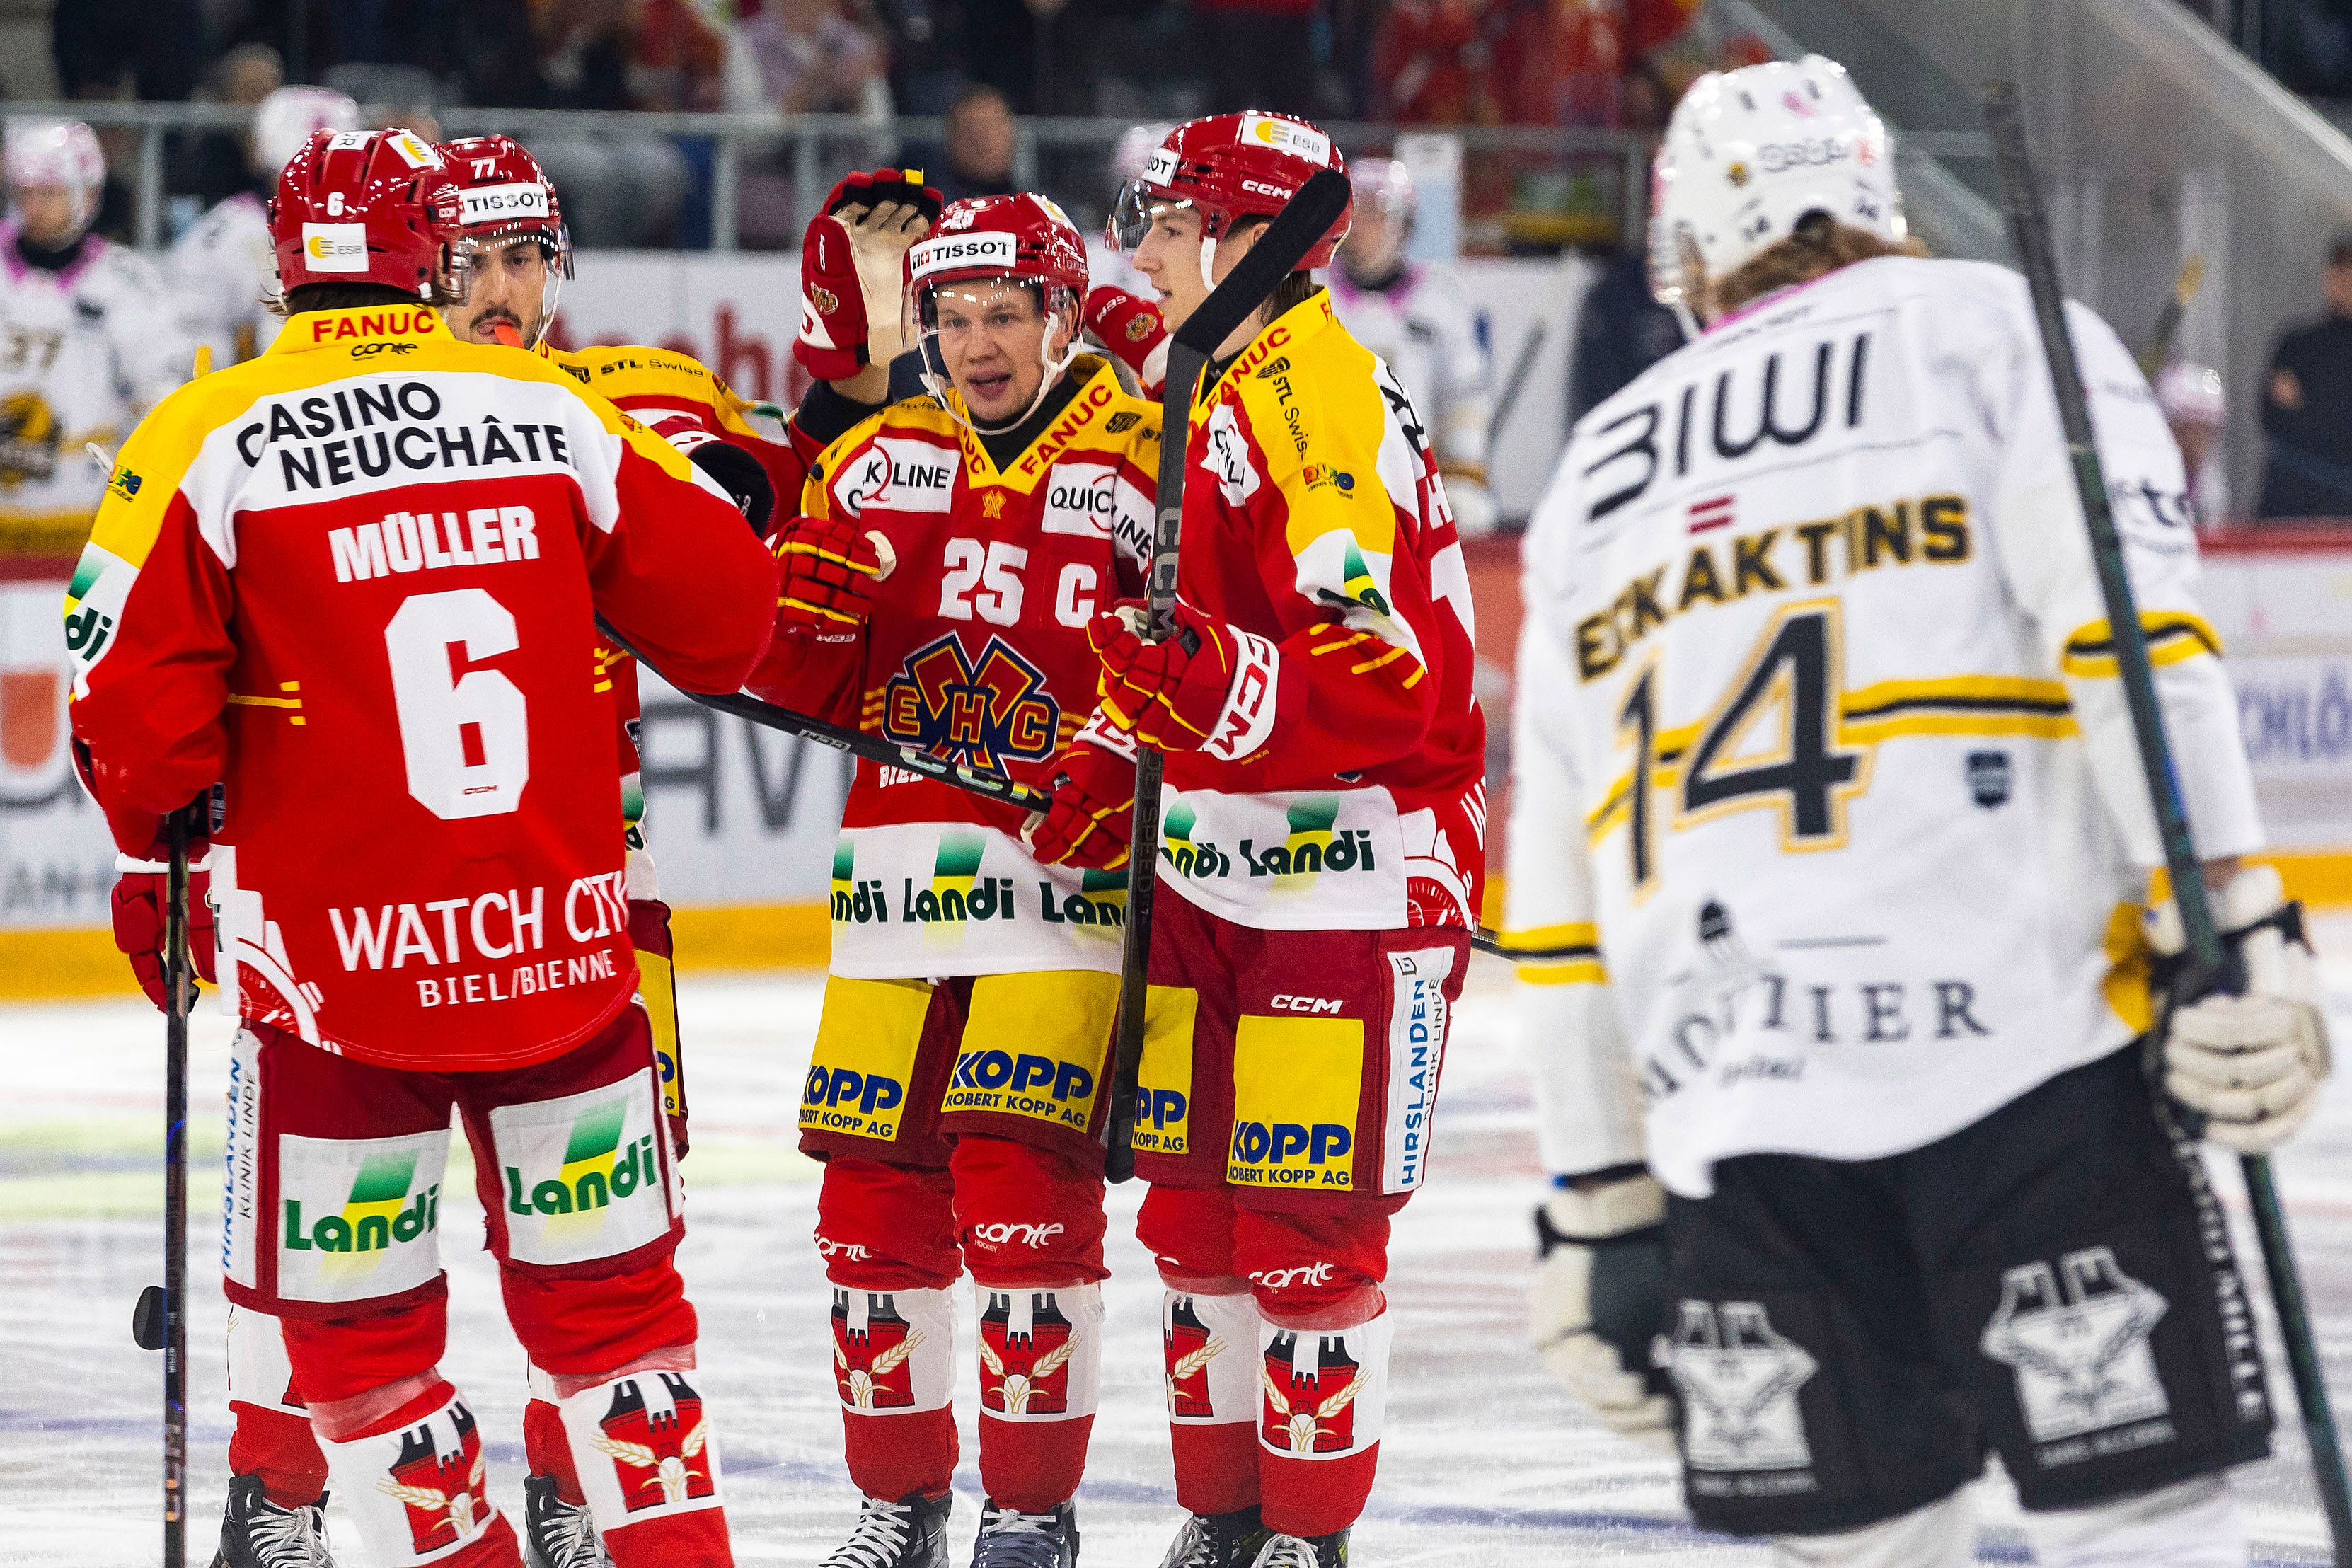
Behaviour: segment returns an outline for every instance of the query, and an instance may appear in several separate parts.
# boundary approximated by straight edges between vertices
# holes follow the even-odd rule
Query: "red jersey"
[[[1211,746],[1167,756],[1161,873],[1174,891],[1228,921],[1265,929],[1389,929],[1418,924],[1475,927],[1483,880],[1485,725],[1474,692],[1474,621],[1468,576],[1429,441],[1411,398],[1383,363],[1348,336],[1321,291],[1272,321],[1196,400],[1191,412],[1178,595],[1205,616],[1242,630],[1248,660]]]
[[[1159,408],[1122,390],[1108,361],[1085,356],[1072,369],[1076,394],[1030,446],[1001,470],[969,426],[928,397],[887,406],[829,447],[813,467],[802,506],[808,516],[847,519],[888,539],[897,565],[874,589],[875,611],[859,634],[782,637],[754,687],[779,702],[1042,791],[1051,782],[1052,762],[1095,710],[1098,668],[1085,630],[1095,613],[1141,592],[1141,562],[1150,546],[1160,427]],[[866,979],[1117,966],[1125,875],[1038,866],[1018,837],[1025,816],[915,773],[861,762],[846,805],[833,879],[834,973]]]
[[[214,848],[224,991],[243,1016],[380,1065],[434,1070],[515,1067],[558,1055],[603,1027],[632,995],[613,711],[599,667],[594,616],[601,613],[680,682],[732,690],[766,647],[777,573],[731,502],[669,446],[536,354],[456,342],[430,309],[406,305],[299,316],[262,357],[204,378],[167,398],[127,442],[67,600],[68,644],[76,660],[74,731],[90,752],[92,784],[123,848],[144,854],[162,813],[225,781],[227,806]]]

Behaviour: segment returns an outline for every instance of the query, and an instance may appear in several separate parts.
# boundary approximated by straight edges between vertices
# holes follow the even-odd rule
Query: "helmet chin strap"
[[[1020,414],[997,425],[983,425],[959,409],[958,404],[947,395],[953,384],[937,355],[937,334],[926,334],[920,352],[920,378],[929,395],[958,423],[983,437],[1001,435],[1016,428],[1034,415],[1083,349],[1081,335],[1074,329],[1068,346],[1057,359],[1049,348],[1060,320],[1059,312],[1048,311],[1039,353],[1042,374],[1036,394]]]
[[[1200,246],[1200,270],[1204,288],[1213,292],[1216,285],[1213,266],[1217,241],[1208,237],[1204,231]]]

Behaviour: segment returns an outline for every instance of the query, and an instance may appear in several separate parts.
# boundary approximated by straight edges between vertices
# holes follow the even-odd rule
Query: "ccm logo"
[[[1269,1005],[1276,1010],[1314,1015],[1328,1014],[1339,1015],[1343,1005],[1337,999],[1323,998],[1290,994],[1281,994],[1272,996]]]
[[[1060,1223],[997,1222],[974,1226],[971,1232],[975,1240],[990,1246],[1005,1246],[1016,1243],[1034,1248],[1040,1247],[1052,1238],[1064,1233],[1066,1227]]]
[[[1333,1274],[1333,1265],[1328,1261],[1319,1261],[1312,1265],[1254,1272],[1247,1276],[1253,1282],[1271,1289],[1292,1289],[1302,1285],[1318,1287],[1329,1283]]]

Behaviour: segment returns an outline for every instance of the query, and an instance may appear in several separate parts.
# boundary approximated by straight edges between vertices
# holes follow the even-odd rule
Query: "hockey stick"
[[[885,765],[907,769],[982,798],[1026,811],[1043,811],[1049,805],[1051,797],[1010,780],[979,773],[918,750],[806,716],[744,693],[709,694],[676,688],[693,703]],[[659,667],[638,651],[600,615],[597,627],[611,643],[658,674]]]
[[[1548,325],[1539,320],[1531,325],[1507,374],[1489,421],[1487,435],[1490,453],[1522,395],[1537,357],[1548,335]]]
[[[2192,252],[2184,261],[2176,278],[2174,287],[2137,359],[2142,373],[2153,380],[2170,357],[2187,310],[2201,286],[2207,264],[2201,252]]]
[[[163,980],[166,999],[165,1283],[144,1289],[134,1310],[133,1336],[140,1348],[163,1352],[163,1568],[184,1568],[185,1554],[186,1397],[185,1374],[187,1014],[193,996],[189,948],[189,879],[186,812],[175,812],[164,820],[168,863]]]
[[[1344,213],[1350,195],[1347,176],[1328,167],[1312,176],[1275,218],[1223,281],[1216,286],[1171,338],[1162,396],[1162,430],[1157,488],[1154,544],[1147,587],[1148,640],[1160,643],[1175,635],[1174,609],[1192,402],[1202,374],[1219,346],[1258,310]],[[1163,760],[1157,748],[1139,744],[1138,749],[1111,1106],[1107,1132],[1106,1175],[1111,1183],[1123,1183],[1134,1175],[1132,1140],[1146,1015],[1151,910],[1156,889]]]
[[[2225,984],[2231,963],[2210,909],[2161,717],[2144,635],[2134,602],[2096,450],[2052,247],[2014,83],[1995,80],[1984,86],[1982,102],[2013,240],[2029,284],[2070,454],[2135,737],[2193,969],[2187,994]],[[2272,1287],[2337,1568],[2352,1568],[2352,1499],[2302,1284],[2269,1160],[2260,1155],[2242,1155],[2240,1163]]]

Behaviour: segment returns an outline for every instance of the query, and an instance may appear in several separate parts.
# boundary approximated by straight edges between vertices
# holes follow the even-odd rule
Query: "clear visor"
[[[1165,212],[1192,208],[1191,199],[1167,196],[1138,178],[1123,187],[1106,223],[1106,239],[1120,253],[1130,253],[1142,242],[1155,218]]]
[[[537,346],[555,319],[562,283],[569,273],[568,247],[541,231],[532,230],[505,236],[465,237],[453,247],[452,290],[458,304],[474,314],[475,326],[509,324],[524,347]]]
[[[958,380],[959,374],[1002,374],[1017,362],[1035,363],[1042,372],[1034,395],[1018,414],[985,424],[971,421],[974,429],[990,434],[1014,426],[1035,409],[1080,350],[1077,299],[1067,287],[1014,276],[955,280],[918,288],[914,306],[923,378],[942,405],[954,411],[943,394],[951,384],[969,400],[970,393]],[[1055,339],[1065,323],[1073,329],[1058,354]]]
[[[46,183],[27,184],[11,184],[8,188],[9,206],[21,218],[26,216],[27,205],[41,207],[45,225],[62,221],[62,232],[50,235],[49,243],[61,244],[83,234],[96,216],[102,189],[95,185]]]

